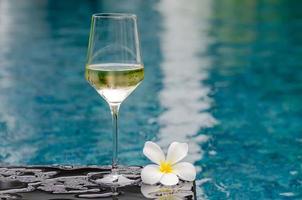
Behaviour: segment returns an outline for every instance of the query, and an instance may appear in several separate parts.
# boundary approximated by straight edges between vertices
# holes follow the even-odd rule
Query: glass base
[[[90,175],[89,180],[101,186],[106,187],[122,187],[131,185],[135,185],[141,181],[140,176],[141,167],[120,167],[117,169],[115,169],[106,173],[97,173]]]

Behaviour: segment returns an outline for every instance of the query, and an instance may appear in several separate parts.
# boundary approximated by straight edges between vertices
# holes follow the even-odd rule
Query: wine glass
[[[90,33],[87,60],[85,74],[86,79],[90,84],[109,105],[111,111],[113,127],[113,152],[111,173],[106,175],[100,175],[97,182],[106,186],[128,185],[134,182],[133,180],[122,173],[118,166],[118,113],[121,104],[130,94],[140,84],[144,77],[144,68],[141,57],[139,37],[137,27],[137,17],[133,14],[109,13],[99,13],[92,16],[91,28]]]

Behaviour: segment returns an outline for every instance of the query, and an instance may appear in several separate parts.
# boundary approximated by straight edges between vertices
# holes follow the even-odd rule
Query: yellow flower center
[[[169,162],[162,162],[160,165],[160,172],[165,173],[171,173],[173,171],[172,166]]]

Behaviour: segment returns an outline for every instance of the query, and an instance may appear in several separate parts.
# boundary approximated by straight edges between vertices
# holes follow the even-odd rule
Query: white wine
[[[117,104],[120,103],[140,84],[144,77],[144,70],[143,65],[137,64],[129,64],[111,63],[106,64],[99,64],[87,65],[85,73],[86,79],[97,91],[108,103],[113,103]]]

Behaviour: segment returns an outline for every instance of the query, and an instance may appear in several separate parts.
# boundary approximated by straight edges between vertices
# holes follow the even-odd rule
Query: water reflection
[[[208,137],[202,134],[198,134],[200,129],[208,127],[212,127],[218,122],[207,110],[211,107],[212,101],[208,94],[212,89],[203,82],[208,78],[208,69],[211,64],[211,60],[207,57],[200,56],[200,54],[204,54],[211,39],[207,35],[208,24],[207,19],[211,13],[211,1],[202,1],[196,0],[188,2],[184,0],[176,1],[167,0],[159,2],[158,9],[163,18],[162,23],[163,30],[160,36],[163,61],[161,64],[161,68],[163,75],[163,88],[160,92],[160,103],[166,109],[158,118],[161,127],[158,136],[159,144],[165,147],[173,141],[185,141],[190,143],[190,151],[188,159],[193,162],[200,160],[203,154],[200,144],[207,141]]]
[[[178,185],[174,186],[153,185],[142,184],[141,188],[141,192],[144,196],[145,197],[149,199],[164,200],[174,200],[193,199],[194,197],[194,193],[192,192],[193,184],[192,182],[180,182]]]

